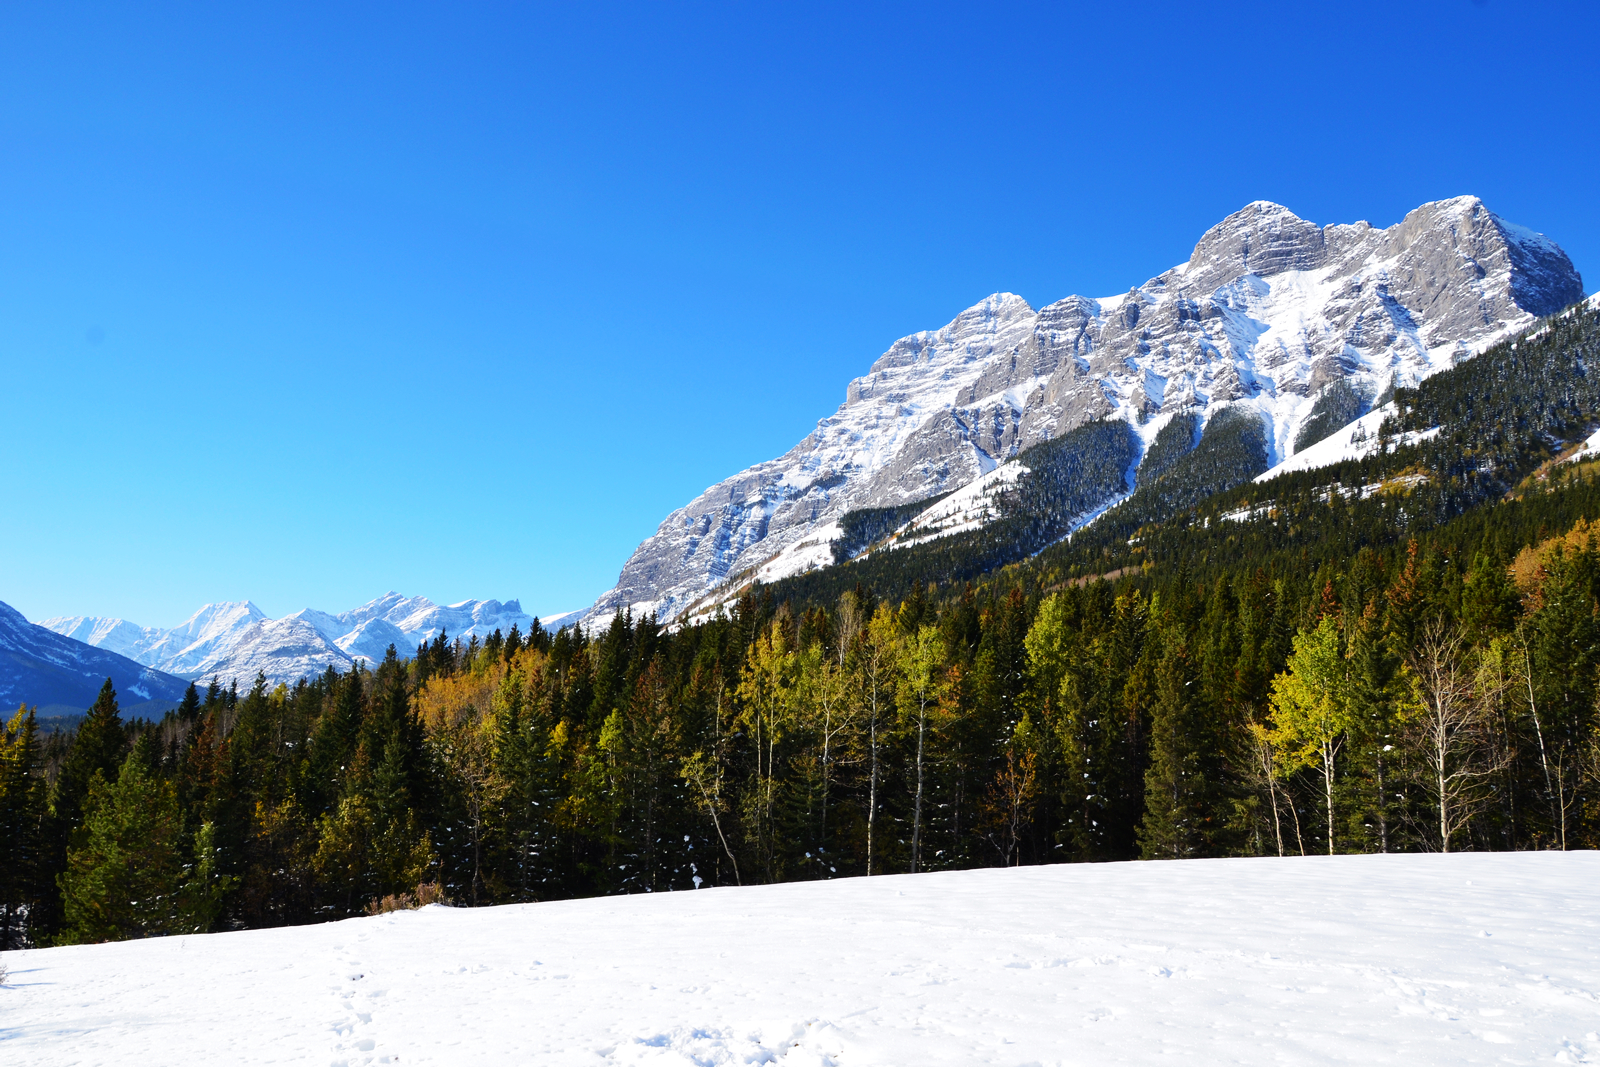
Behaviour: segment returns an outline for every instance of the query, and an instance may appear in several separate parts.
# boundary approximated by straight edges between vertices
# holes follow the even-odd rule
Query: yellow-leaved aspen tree
[[[860,695],[866,720],[869,770],[868,792],[866,873],[869,877],[873,872],[880,761],[882,714],[890,692],[896,623],[887,607],[881,605],[864,630],[858,662],[860,677]]]
[[[913,874],[919,870],[922,818],[925,795],[926,742],[930,726],[930,715],[939,700],[939,673],[944,657],[943,642],[936,628],[930,625],[922,625],[913,633],[906,636],[899,646],[898,666],[904,682],[902,690],[902,714],[910,720],[915,730],[915,778],[910,870]]]
[[[1314,630],[1295,635],[1286,670],[1272,678],[1270,699],[1273,710],[1273,726],[1269,733],[1272,745],[1284,756],[1284,771],[1320,764],[1324,784],[1329,855],[1335,852],[1335,814],[1333,792],[1337,755],[1354,721],[1346,694],[1347,683],[1346,664],[1340,648],[1340,632],[1334,617],[1325,616]]]
[[[1284,856],[1284,847],[1277,784],[1279,764],[1269,728],[1261,723],[1251,722],[1247,726],[1254,762],[1253,773],[1266,788],[1271,809],[1276,847],[1278,856]]]
[[[777,844],[773,822],[776,793],[776,747],[792,726],[796,656],[790,647],[787,629],[782,619],[776,619],[752,644],[741,677],[738,694],[742,707],[740,719],[752,738],[757,758],[757,800],[752,812],[754,816],[753,837],[764,859],[769,882],[775,877]]]

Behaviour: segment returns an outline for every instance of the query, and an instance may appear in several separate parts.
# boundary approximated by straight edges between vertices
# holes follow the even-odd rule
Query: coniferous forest
[[[1220,479],[1221,456],[1263,447],[1225,419],[1184,458],[1181,440],[1129,509],[1027,559],[964,569],[950,553],[991,551],[980,537],[876,556],[768,587],[755,586],[708,622],[674,629],[623,614],[596,630],[497,634],[483,642],[440,639],[366,667],[285,687],[198,685],[161,722],[124,721],[110,683],[74,733],[42,734],[26,707],[5,723],[0,765],[0,948],[315,922],[439,895],[460,906],[983,866],[1188,857],[1597,847],[1600,843],[1600,485],[1594,463],[1550,463],[1600,416],[1600,397],[1588,376],[1595,324],[1575,319],[1396,394],[1395,444],[1364,459],[1259,484]],[[1051,482],[1037,490],[1031,509],[1071,490]],[[1173,480],[1191,468],[1209,496]],[[1158,514],[1158,495],[1188,510]]]

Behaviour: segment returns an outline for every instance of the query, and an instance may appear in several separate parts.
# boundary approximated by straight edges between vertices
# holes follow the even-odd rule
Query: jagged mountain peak
[[[1303,219],[1284,206],[1268,201],[1255,201],[1224,219],[1202,235],[1182,272],[1186,285],[1202,288],[1214,278],[1213,288],[1224,280],[1247,274],[1268,276],[1288,270],[1309,270],[1321,266],[1326,260],[1326,244],[1322,227]]]
[[[890,379],[894,371],[921,363],[930,364],[937,360],[947,363],[965,362],[972,355],[971,346],[984,339],[993,339],[1020,325],[1025,327],[1035,314],[1028,302],[1016,294],[1001,292],[989,296],[961,312],[942,328],[907,335],[894,342],[886,352],[873,363],[868,374],[851,382],[847,390],[846,406],[882,395],[879,384]]]
[[[628,560],[615,586],[584,617],[589,621],[624,608],[669,619],[738,588],[759,573],[766,580],[829,562],[838,519],[852,510],[901,506],[975,483],[1027,448],[1099,419],[1125,419],[1144,448],[1179,413],[1196,413],[1196,433],[1214,413],[1231,406],[1262,424],[1266,464],[1286,458],[1319,421],[1363,410],[1392,380],[1411,384],[1583,296],[1581,278],[1554,241],[1503,221],[1470,195],[1424,204],[1387,230],[1362,222],[1321,226],[1270,200],[1249,203],[1202,234],[1189,260],[1111,298],[1069,296],[1036,310],[1016,294],[998,292],[964,310],[943,327],[901,337],[848,386],[845,403],[788,453],[726,479],[670,515]],[[1339,384],[1338,403],[1323,398]]]

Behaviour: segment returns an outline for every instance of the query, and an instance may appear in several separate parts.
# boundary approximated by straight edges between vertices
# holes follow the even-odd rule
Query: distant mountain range
[[[406,597],[393,591],[360,607],[336,615],[309,608],[279,619],[270,619],[251,601],[208,603],[177,628],[165,629],[141,626],[123,619],[79,616],[42,619],[37,628],[179,679],[208,680],[216,676],[224,686],[236,681],[242,689],[263,673],[271,684],[292,684],[301,678],[323,673],[330,665],[342,673],[357,663],[376,664],[393,644],[402,657],[409,657],[420,643],[446,633],[452,639],[485,638],[497,630],[508,634],[513,625],[526,634],[538,620],[522,612],[519,601],[470,600],[442,607],[423,597]],[[574,613],[542,621],[548,629],[572,622]]]
[[[124,656],[64,636],[28,621],[12,607],[0,602],[0,714],[6,717],[22,702],[38,708],[39,714],[47,719],[77,713],[92,704],[108,676],[117,690],[122,710],[131,717],[155,717],[181,698],[188,683],[184,680],[136,662]]]
[[[600,622],[619,610],[690,620],[735,597],[753,581],[772,582],[858,557],[876,545],[924,542],[984,525],[1000,515],[1024,473],[1043,463],[1052,469],[1047,537],[1062,537],[1118,505],[1200,441],[1225,438],[1241,443],[1208,484],[1213,491],[1252,478],[1285,461],[1383,403],[1391,387],[1414,385],[1584,297],[1582,278],[1555,241],[1495,215],[1475,196],[1424,204],[1386,230],[1364,223],[1318,226],[1269,201],[1253,202],[1204,233],[1187,261],[1115,297],[1070,296],[1037,310],[1013,293],[992,294],[940,329],[904,336],[847,387],[845,402],[788,453],[727,478],[668,516],[627,562],[616,584],[584,616]]]

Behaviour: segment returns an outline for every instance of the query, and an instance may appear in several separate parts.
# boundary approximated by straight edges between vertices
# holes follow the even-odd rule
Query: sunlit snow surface
[[[1056,866],[798,884],[468,910],[436,908],[329,925],[5,954],[12,980],[0,992],[0,1060],[8,1064],[650,1064],[961,1065],[984,1064],[1397,1064],[1580,1063],[1600,1060],[1600,859],[1594,852],[1341,857]]]

